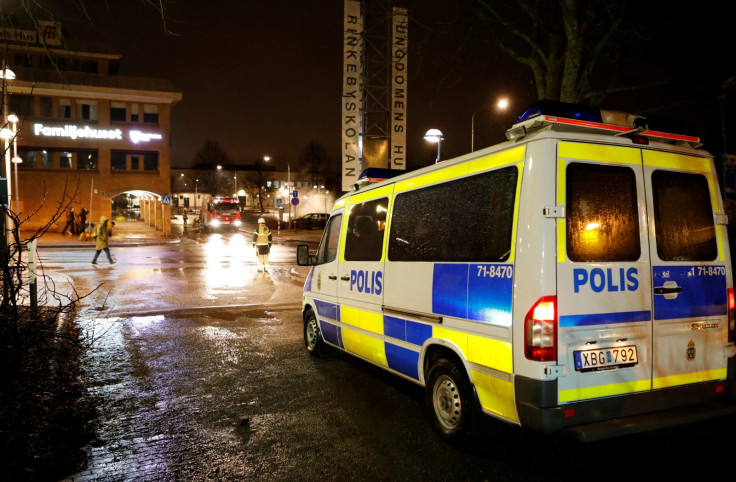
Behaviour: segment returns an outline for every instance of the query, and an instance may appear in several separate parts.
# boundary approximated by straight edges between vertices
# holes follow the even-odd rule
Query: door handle
[[[330,275],[327,277],[331,280],[336,280],[337,278],[337,276],[335,275]]]
[[[678,286],[675,281],[666,281],[663,286],[654,287],[654,295],[663,295],[667,299],[677,299],[678,294],[682,292],[682,287]]]
[[[343,275],[341,278],[341,280],[345,281],[349,281],[350,279],[351,278],[347,275]]]

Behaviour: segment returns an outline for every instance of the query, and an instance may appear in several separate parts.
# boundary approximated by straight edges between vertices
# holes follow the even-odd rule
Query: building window
[[[50,169],[54,168],[54,166],[53,153],[52,153],[47,150],[42,150],[41,153],[41,163],[40,167]]]
[[[20,169],[21,168],[31,169],[36,167],[36,151],[32,150],[19,149],[18,155],[24,161],[18,165]]]
[[[80,65],[80,69],[82,72],[91,73],[98,73],[99,69],[98,64],[98,62],[93,60],[82,60]]]
[[[77,101],[78,113],[78,118],[84,120],[97,120],[97,101]]]
[[[158,105],[150,104],[144,104],[143,121],[145,123],[158,123]]]
[[[33,96],[29,95],[18,94],[14,94],[9,96],[10,101],[9,102],[10,111],[20,116],[31,116],[35,114],[33,112],[34,100]]]
[[[59,165],[61,169],[70,169],[72,165],[72,160],[73,154],[70,152],[61,152],[59,155]],[[53,156],[49,157],[53,158]]]
[[[111,154],[111,170],[126,170],[126,152],[117,152],[113,151]]]
[[[59,99],[58,103],[59,107],[59,112],[58,116],[61,118],[65,118],[67,119],[71,118],[71,103],[70,99]]]
[[[121,102],[111,102],[110,111],[110,121],[122,122],[126,122],[126,104]]]
[[[137,104],[131,104],[131,122],[138,122],[139,120],[139,105]]]
[[[143,154],[143,169],[146,171],[158,171],[158,153],[154,152],[152,153],[147,153]]]
[[[77,151],[77,168],[81,170],[96,170],[98,167],[98,156],[97,151]]]
[[[40,97],[39,101],[40,103],[40,115],[43,117],[53,117],[53,99],[50,97]]]
[[[131,170],[132,170],[136,171],[140,169],[139,156],[135,155],[136,156],[131,156]]]

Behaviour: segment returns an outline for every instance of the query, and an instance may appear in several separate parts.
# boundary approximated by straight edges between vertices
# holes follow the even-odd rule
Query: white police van
[[[662,131],[646,119],[544,101],[532,106],[508,132],[505,143],[357,189],[336,201],[316,255],[309,255],[306,245],[298,247],[298,263],[312,266],[303,291],[304,338],[308,351],[319,355],[326,343],[424,386],[433,424],[447,439],[464,435],[483,414],[544,433],[563,432],[588,441],[736,413],[736,369],[734,337],[734,293],[725,216],[712,156],[699,149],[699,138]]]

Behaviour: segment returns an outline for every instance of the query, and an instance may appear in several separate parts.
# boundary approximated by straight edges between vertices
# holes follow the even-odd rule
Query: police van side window
[[[337,255],[342,219],[342,214],[339,214],[332,217],[327,224],[323,238],[318,250],[317,257],[317,264],[322,264],[331,262],[335,260]]]
[[[388,202],[388,198],[382,198],[352,206],[348,220],[348,231],[345,249],[345,261],[380,261],[382,252]]]
[[[655,228],[658,257],[664,261],[712,261],[718,256],[713,213],[707,179],[700,174],[665,171],[659,170],[652,173],[653,199],[655,215]]]
[[[392,261],[464,262],[472,261],[485,262],[504,261],[509,258],[518,174],[518,167],[508,167],[396,195],[394,205],[391,232],[389,240],[388,258]]]
[[[567,252],[570,260],[581,262],[608,262],[637,261],[641,256],[640,230],[637,206],[636,180],[634,171],[630,167],[575,163],[567,165],[566,184],[566,204]]]

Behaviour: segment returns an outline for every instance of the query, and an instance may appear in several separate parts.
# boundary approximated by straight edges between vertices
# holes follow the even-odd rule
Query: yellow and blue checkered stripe
[[[385,367],[416,381],[420,380],[419,366],[421,350],[426,341],[430,339],[446,340],[456,347],[471,367],[470,374],[479,396],[483,409],[514,421],[518,421],[513,388],[513,359],[511,342],[456,330],[433,324],[421,323],[403,318],[318,300],[314,300],[319,317],[322,334],[326,341],[376,364]]]

